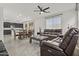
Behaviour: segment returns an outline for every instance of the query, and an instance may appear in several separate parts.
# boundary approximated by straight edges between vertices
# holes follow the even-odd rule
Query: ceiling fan
[[[49,13],[51,12],[47,11],[50,7],[43,8],[38,5],[39,6],[37,6],[39,10],[34,10],[34,12],[39,12],[39,14],[45,13]]]

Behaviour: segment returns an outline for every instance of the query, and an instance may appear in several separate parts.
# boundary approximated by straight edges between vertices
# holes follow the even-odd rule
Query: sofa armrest
[[[55,45],[48,42],[43,42],[42,44],[54,49],[59,51],[63,51],[60,47]]]
[[[66,56],[66,55],[62,49],[55,45],[51,44],[47,42],[43,42],[41,46],[41,52],[40,50],[41,56]]]

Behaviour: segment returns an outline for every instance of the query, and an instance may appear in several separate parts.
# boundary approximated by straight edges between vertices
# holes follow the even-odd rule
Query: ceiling
[[[3,13],[4,21],[17,22],[21,22],[26,21],[37,18],[37,17],[41,18],[39,17],[44,17],[50,15],[52,15],[56,13],[62,13],[64,11],[72,9],[75,9],[75,3],[0,3],[0,7],[3,8]],[[51,8],[47,11],[50,11],[50,13],[44,13],[40,15],[38,14],[40,13],[36,12],[33,11],[38,9],[37,6],[38,5],[39,5],[45,8],[45,7],[49,7]]]

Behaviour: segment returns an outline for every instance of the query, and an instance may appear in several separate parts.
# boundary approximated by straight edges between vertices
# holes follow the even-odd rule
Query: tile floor
[[[33,41],[31,45],[29,42],[29,38],[26,39],[26,38],[22,40],[19,40],[18,37],[15,41],[11,36],[12,35],[5,35],[4,37],[4,41],[3,41],[6,48],[10,56],[40,56],[40,51],[39,42],[34,40]],[[77,46],[74,52],[74,56],[79,56],[79,48]]]
[[[4,44],[10,56],[39,56],[40,55],[40,51],[39,42],[36,41],[36,43],[34,40],[32,44],[29,43],[29,38],[26,39],[26,38],[22,40],[16,39],[15,41],[11,36],[7,35],[9,36],[5,35],[4,38]]]

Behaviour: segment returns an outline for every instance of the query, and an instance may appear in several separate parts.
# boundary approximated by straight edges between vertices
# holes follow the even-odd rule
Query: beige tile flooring
[[[4,38],[4,44],[10,56],[39,56],[40,55],[40,51],[39,42],[32,41],[34,42],[31,44],[29,42],[29,38],[26,38],[21,40],[17,39],[15,40],[9,35],[5,35]]]
[[[40,56],[40,51],[39,42],[34,40],[33,41],[31,45],[29,42],[29,38],[26,38],[22,40],[19,40],[18,37],[15,41],[10,35],[5,35],[4,38],[4,44],[10,56]],[[79,48],[77,46],[74,52],[74,56],[79,56]]]

